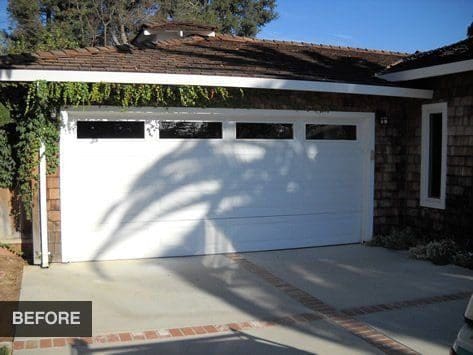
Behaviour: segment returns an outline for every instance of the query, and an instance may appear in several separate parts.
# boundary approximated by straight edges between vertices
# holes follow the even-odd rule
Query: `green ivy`
[[[184,86],[180,87],[138,84],[80,83],[76,82],[66,83],[54,83],[42,81],[22,84],[17,83],[0,85],[0,95],[2,102],[0,108],[0,118],[6,114],[1,108],[6,106],[9,119],[14,122],[16,143],[11,146],[8,141],[6,133],[0,130],[0,187],[11,187],[16,186],[19,199],[23,203],[28,219],[31,215],[32,200],[38,184],[38,175],[39,149],[42,141],[45,145],[45,154],[48,165],[48,173],[54,173],[58,165],[58,149],[60,121],[59,114],[60,108],[66,106],[95,105],[119,105],[123,107],[136,106],[145,106],[166,107],[173,106],[196,107],[205,107],[211,104],[224,104],[230,97],[229,91],[224,88],[207,88],[195,86]],[[243,97],[243,90],[237,92]]]
[[[2,129],[0,129],[0,188],[7,188],[11,186],[13,182],[15,163],[12,156],[12,150],[10,145],[8,141],[7,133]]]

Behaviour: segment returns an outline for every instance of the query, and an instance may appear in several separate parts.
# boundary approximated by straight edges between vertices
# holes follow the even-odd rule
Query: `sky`
[[[421,51],[435,48],[464,39],[467,27],[473,20],[473,0],[277,0],[279,18],[264,27],[258,35],[259,38],[300,41],[336,45],[410,52]],[[0,28],[7,28],[9,24],[6,9],[8,0],[0,0]]]
[[[259,33],[258,37],[271,39],[290,40],[346,46],[410,52],[421,51],[435,48],[462,40],[466,37],[466,29],[473,20],[473,0],[278,0],[278,6],[279,18],[269,24]]]

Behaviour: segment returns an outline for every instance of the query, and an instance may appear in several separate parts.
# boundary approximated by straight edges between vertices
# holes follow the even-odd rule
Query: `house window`
[[[236,122],[236,138],[239,139],[293,139],[293,124],[279,123],[244,123]]]
[[[357,136],[356,131],[356,125],[336,125],[306,124],[306,139],[309,140],[356,140]]]
[[[445,209],[446,171],[447,147],[447,103],[438,103],[436,104],[422,105],[422,130],[421,153],[421,178],[420,205],[427,207]]]
[[[159,135],[160,139],[222,139],[222,122],[216,122],[172,121],[161,121],[159,125]]]
[[[145,135],[144,122],[140,121],[77,121],[77,138],[80,139],[144,139]]]

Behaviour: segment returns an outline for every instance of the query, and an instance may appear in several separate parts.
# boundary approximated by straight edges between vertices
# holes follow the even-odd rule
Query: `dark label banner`
[[[92,336],[92,301],[32,301],[4,302],[0,301],[0,337],[88,337]]]

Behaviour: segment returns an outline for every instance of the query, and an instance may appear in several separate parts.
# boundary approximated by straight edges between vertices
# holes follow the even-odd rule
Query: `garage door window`
[[[144,139],[145,135],[144,122],[130,121],[77,121],[77,138],[80,139]]]
[[[306,139],[309,140],[356,140],[357,138],[356,125],[330,125],[310,124],[306,124]]]
[[[222,139],[222,122],[197,122],[175,121],[161,121],[159,127],[159,133],[160,139]]]
[[[293,139],[293,124],[279,123],[240,123],[236,122],[236,138],[239,139]]]

